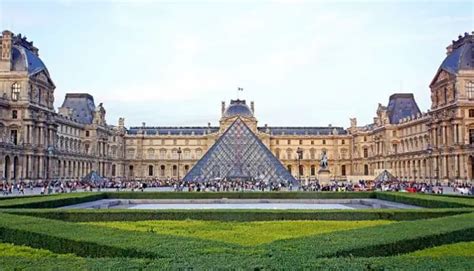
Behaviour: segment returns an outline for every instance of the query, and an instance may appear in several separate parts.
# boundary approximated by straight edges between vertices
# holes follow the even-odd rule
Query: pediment
[[[48,73],[43,70],[43,71],[37,73],[32,77],[34,78],[49,85],[54,88],[55,88],[55,85],[50,77]]]
[[[451,74],[443,69],[440,69],[435,76],[432,81],[430,85],[430,87],[433,86],[433,85],[446,80],[449,80],[452,76]]]

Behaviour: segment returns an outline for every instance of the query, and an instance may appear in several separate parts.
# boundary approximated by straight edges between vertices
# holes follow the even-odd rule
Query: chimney
[[[254,100],[253,102],[252,100],[250,105],[252,113],[254,113]]]
[[[10,71],[11,69],[12,48],[12,37],[13,33],[7,30],[6,30],[2,32],[1,43],[1,50],[0,67],[0,71]]]
[[[222,117],[224,115],[225,109],[225,103],[223,100],[221,103],[221,111]]]
[[[119,128],[124,128],[125,124],[124,126],[125,119],[122,117],[120,117],[118,121],[118,124]]]

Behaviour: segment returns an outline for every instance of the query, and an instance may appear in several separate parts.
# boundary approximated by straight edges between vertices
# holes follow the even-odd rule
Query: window
[[[279,140],[277,138],[276,142],[277,146],[279,144]]]
[[[134,171],[133,173],[134,169],[133,165],[130,165],[129,168],[129,177],[133,177],[134,173]]]
[[[469,109],[468,113],[469,111],[469,118],[474,118],[474,109]]]
[[[18,134],[17,130],[11,130],[11,143],[14,143],[12,144],[17,145],[18,141]]]
[[[116,166],[114,163],[112,166],[112,176],[115,177],[116,175]]]
[[[175,165],[173,165],[173,176],[177,176],[177,166]]]
[[[397,136],[397,132],[395,131],[396,130],[392,131],[392,136],[395,137]]]
[[[365,135],[364,137],[364,142],[368,141],[367,140],[367,137]]]
[[[287,140],[287,144],[290,145],[291,144],[291,140]]]
[[[89,148],[90,148],[89,144],[85,144],[85,154],[89,154]]]
[[[343,165],[341,167],[341,174],[342,176],[346,176],[346,167],[347,166]]]
[[[367,164],[365,165],[364,166],[364,175],[367,175],[365,176],[369,175],[369,168]]]
[[[474,129],[470,129],[469,132],[469,144],[474,144]]]
[[[154,174],[154,169],[152,165],[149,165],[148,168],[148,176],[153,176]]]
[[[299,145],[302,145],[303,144],[303,140],[299,140]]]
[[[19,83],[15,82],[12,86],[12,90],[11,97],[13,101],[18,101],[20,94],[20,92],[21,88]]]
[[[85,134],[86,137],[89,137],[90,133],[89,135],[89,131],[86,131]]]
[[[289,165],[287,167],[288,172],[291,174],[292,174],[292,167],[293,166]]]
[[[368,148],[364,148],[363,150],[363,154],[364,158],[367,158],[368,156]]]
[[[310,168],[311,174],[311,176],[315,176],[316,174],[316,167],[313,165],[311,165],[311,170]]]
[[[326,144],[326,140],[322,140],[322,144],[325,145]]]
[[[345,144],[345,140],[343,139],[342,138],[341,144],[344,145]]]
[[[468,81],[466,84],[465,89],[466,87],[466,92],[469,99],[474,99],[474,81]]]
[[[17,117],[17,110],[12,110],[12,119],[17,119],[18,115]]]
[[[314,145],[314,140],[311,140],[311,145]]]
[[[299,173],[300,177],[302,175],[304,175],[304,169],[303,165],[300,165],[299,168]]]
[[[163,164],[160,168],[160,174],[163,178],[165,175],[165,170],[166,168]]]

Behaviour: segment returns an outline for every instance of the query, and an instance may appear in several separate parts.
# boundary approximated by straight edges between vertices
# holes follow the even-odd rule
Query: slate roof
[[[388,112],[388,116],[391,124],[398,124],[401,119],[411,116],[415,116],[421,112],[416,102],[412,93],[397,93],[392,95],[391,95],[389,99],[389,103],[387,108]]]
[[[209,133],[213,133],[218,131],[220,127],[131,127],[127,130],[127,134],[138,134],[139,131],[143,130],[146,135],[169,135],[167,134],[174,135],[204,135]]]
[[[457,74],[459,70],[464,69],[474,69],[474,35],[466,33],[465,32],[464,36],[459,36],[457,41],[453,41],[453,43],[450,47],[452,51],[444,60],[438,70],[444,70],[452,74]]]
[[[329,135],[333,134],[334,128],[337,132],[337,134],[341,134],[343,135],[348,133],[344,128],[340,127],[258,127],[259,132],[265,132],[270,131],[268,133],[272,135]]]
[[[73,110],[73,118],[80,123],[85,124],[92,124],[95,110],[94,98],[90,94],[84,93],[67,93],[64,101],[62,107],[69,108]]]
[[[246,101],[237,99],[238,100],[231,100],[230,104],[225,110],[223,114],[224,117],[245,116],[248,117],[253,117],[253,114],[251,110],[246,103]]]

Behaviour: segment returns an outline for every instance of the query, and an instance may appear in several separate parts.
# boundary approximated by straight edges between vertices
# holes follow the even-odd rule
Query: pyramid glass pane
[[[296,183],[295,179],[280,162],[252,131],[247,126],[239,117],[231,125],[216,142],[195,165],[184,178],[183,180],[187,182],[198,182],[220,180],[243,180],[262,181],[268,183]]]

